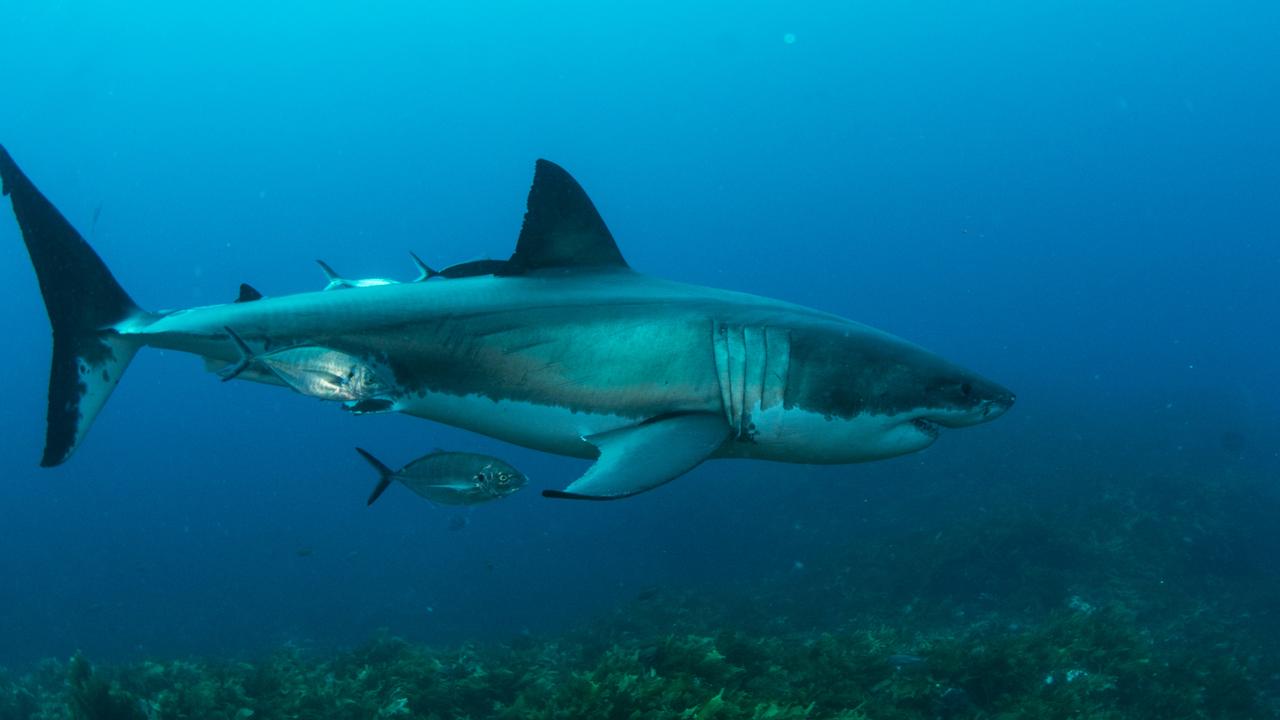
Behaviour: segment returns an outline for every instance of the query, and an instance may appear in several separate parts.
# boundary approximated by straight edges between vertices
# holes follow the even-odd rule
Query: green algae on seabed
[[[823,634],[812,637],[756,637],[728,631],[715,635],[670,635],[617,643],[596,654],[565,642],[524,643],[520,649],[501,646],[430,649],[383,636],[358,649],[322,658],[287,648],[258,663],[143,662],[113,669],[108,680],[77,655],[65,669],[66,683],[51,683],[47,665],[41,678],[6,679],[0,689],[0,718],[71,718],[87,720],[133,720],[141,718],[232,720],[287,718],[677,718],[729,720],[811,718],[1191,718],[1264,717],[1250,668],[1199,646],[1174,655],[1159,651],[1153,638],[1120,609],[1103,608],[1091,611],[1062,610],[1037,627],[1007,629],[975,628],[951,637],[907,637],[888,627],[851,635]],[[886,648],[907,646],[927,663],[919,672],[906,672],[886,662]]]
[[[1275,492],[1248,482],[1207,482],[1159,478],[1053,499],[1052,514],[1019,500],[1003,505],[988,498],[992,511],[925,532],[907,532],[849,543],[846,569],[811,562],[806,584],[790,574],[759,582],[746,600],[662,591],[566,635],[503,644],[426,647],[383,635],[354,650],[319,655],[288,646],[257,662],[169,661],[95,669],[79,654],[65,664],[50,659],[20,678],[0,673],[0,720],[210,719],[227,720],[411,718],[438,719],[676,718],[686,720],[786,720],[802,718],[929,720],[1251,718],[1280,717],[1280,574],[1254,546],[1277,542],[1272,520],[1280,511]]]

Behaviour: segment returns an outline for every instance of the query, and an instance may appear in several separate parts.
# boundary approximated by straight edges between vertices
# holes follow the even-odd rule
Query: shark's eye
[[[972,385],[968,382],[964,382],[961,386],[961,392],[965,397],[969,397],[972,393]]]

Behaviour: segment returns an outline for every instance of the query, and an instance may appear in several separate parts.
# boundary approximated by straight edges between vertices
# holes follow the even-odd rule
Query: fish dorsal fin
[[[261,292],[246,283],[241,283],[239,290],[239,294],[235,302],[238,303],[251,302],[264,298]]]
[[[531,271],[554,269],[629,269],[604,221],[583,189],[562,167],[541,158],[536,163],[534,180],[527,201],[527,209],[515,252],[502,274],[518,274]]]

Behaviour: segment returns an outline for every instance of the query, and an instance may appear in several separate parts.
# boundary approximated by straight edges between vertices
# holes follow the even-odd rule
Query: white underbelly
[[[810,464],[837,464],[873,461],[917,451],[931,444],[936,439],[911,426],[908,415],[885,415],[861,414],[851,418],[831,417],[794,408],[775,407],[765,410],[757,409],[751,413],[753,433],[748,440],[728,444],[721,455]]]
[[[407,414],[432,420],[540,451],[590,459],[597,456],[596,448],[581,438],[587,436],[636,424],[639,420],[618,415],[572,411],[567,408],[510,400],[496,400],[476,394],[462,396],[440,393],[428,393],[402,399],[396,403],[396,410]]]

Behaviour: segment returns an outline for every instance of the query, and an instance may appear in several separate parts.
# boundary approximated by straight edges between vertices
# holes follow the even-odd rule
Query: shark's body
[[[45,464],[58,464],[70,455],[137,348],[145,345],[193,353],[241,378],[298,387],[293,377],[311,372],[310,357],[341,358],[339,365],[379,378],[376,394],[347,402],[354,411],[389,410],[443,422],[538,450],[598,460],[588,473],[555,497],[620,498],[656,487],[712,457],[742,457],[804,463],[845,463],[879,459],[918,450],[934,442],[939,425],[957,427],[993,419],[1013,404],[1012,393],[903,340],[836,316],[768,298],[651,278],[629,269],[585,192],[559,167],[540,160],[517,252],[491,275],[307,293],[156,314],[139,311],[88,247],[0,149],[0,170],[37,270],[56,332]],[[48,268],[67,259],[99,307],[87,310]],[[295,358],[298,366],[284,383],[278,363]]]

